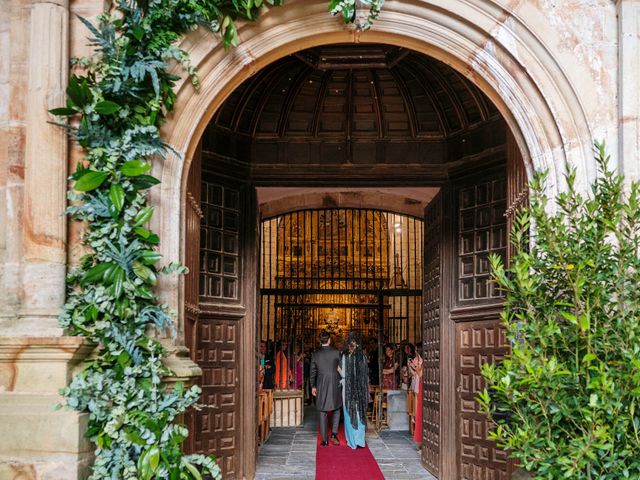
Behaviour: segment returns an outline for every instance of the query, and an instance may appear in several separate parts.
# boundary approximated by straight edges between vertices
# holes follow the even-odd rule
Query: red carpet
[[[343,425],[341,423],[338,436],[340,440],[340,446],[333,446],[329,440],[329,446],[320,446],[321,440],[319,430],[317,438],[316,471],[316,480],[328,480],[343,479],[356,480],[360,479],[365,480],[384,480],[384,477],[377,463],[368,447],[358,448],[354,450],[348,447],[344,434]],[[329,417],[329,429],[331,425],[331,420]]]

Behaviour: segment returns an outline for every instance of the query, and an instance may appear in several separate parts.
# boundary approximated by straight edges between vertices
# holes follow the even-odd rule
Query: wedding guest
[[[292,373],[288,362],[287,353],[288,344],[286,340],[281,341],[275,357],[275,387],[279,389],[288,389],[292,378]]]
[[[405,390],[409,389],[412,382],[412,378],[409,364],[415,355],[415,346],[408,342],[403,345],[403,364],[401,370],[401,389]]]
[[[262,387],[265,389],[274,389],[274,363],[272,353],[272,349],[268,348],[273,343],[270,341],[260,341],[260,365],[263,369],[264,373],[264,377]]]
[[[411,374],[411,388],[416,394],[416,406],[415,423],[416,427],[414,430],[414,442],[421,445],[422,439],[422,428],[419,427],[422,425],[422,407],[423,385],[423,360],[422,355],[415,353],[408,363]]]
[[[316,407],[319,412],[319,427],[322,441],[320,446],[328,446],[328,413],[332,413],[331,441],[333,445],[339,445],[338,432],[342,402],[340,389],[338,368],[340,361],[340,355],[337,349],[330,346],[330,336],[328,332],[324,331],[318,336],[322,347],[313,353],[310,368],[310,382],[312,389],[312,395],[316,397]]]
[[[385,357],[383,363],[383,371],[382,369],[383,376],[382,385],[384,389],[396,389],[397,387],[396,372],[398,371],[399,365],[398,361],[395,358],[395,353],[394,349],[393,344],[386,344],[385,347]]]
[[[362,349],[360,334],[356,332],[351,332],[345,342],[346,350],[341,359],[340,374],[342,378],[342,392],[345,436],[349,447],[353,449],[365,446],[366,415],[369,395],[368,374],[367,360]]]

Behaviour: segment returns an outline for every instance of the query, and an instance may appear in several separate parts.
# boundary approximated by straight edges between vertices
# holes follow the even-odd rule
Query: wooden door
[[[455,325],[455,356],[456,467],[458,478],[466,480],[508,480],[511,475],[512,466],[505,452],[487,439],[491,424],[479,410],[475,397],[485,385],[479,369],[483,363],[499,361],[509,350],[499,318],[502,305],[502,294],[490,280],[489,254],[497,254],[507,258],[507,227],[505,215],[507,198],[506,187],[506,168],[497,168],[484,177],[478,175],[455,182],[452,208],[457,212],[453,242],[455,246],[453,258],[454,281],[453,292],[453,303],[450,316]]]
[[[424,257],[423,310],[423,332],[422,336],[424,367],[423,372],[422,427],[423,432],[422,459],[424,466],[435,476],[440,476],[440,460],[441,376],[440,360],[441,342],[440,328],[441,324],[442,302],[441,288],[443,217],[443,207],[442,194],[438,193],[425,209],[424,222]]]
[[[480,370],[482,364],[499,362],[510,350],[499,316],[502,309],[503,296],[490,279],[489,254],[499,254],[507,263],[511,253],[507,236],[517,208],[525,204],[527,198],[526,171],[513,137],[509,135],[506,166],[496,167],[485,174],[459,180],[453,184],[450,209],[456,212],[452,240],[454,247],[452,257],[453,284],[449,319],[455,327],[454,369],[455,373],[455,465],[456,477],[465,480],[510,480],[514,466],[507,454],[487,438],[492,425],[480,411],[475,397],[485,386]]]
[[[252,476],[255,468],[255,354],[255,333],[257,246],[256,196],[253,189],[247,181],[248,173],[241,164],[225,164],[203,152],[200,186],[200,222],[197,238],[192,229],[187,228],[186,258],[198,255],[197,267],[192,269],[192,275],[197,274],[197,282],[192,277],[190,285],[197,283],[196,322],[184,329],[189,336],[188,343],[193,358],[203,371],[199,384],[202,389],[201,410],[194,412],[191,428],[193,451],[216,455],[221,466],[223,477],[229,479]],[[194,316],[187,311],[184,316],[189,319]],[[194,296],[192,291],[184,299]]]

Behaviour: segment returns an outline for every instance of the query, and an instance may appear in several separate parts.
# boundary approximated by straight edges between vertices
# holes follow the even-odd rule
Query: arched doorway
[[[205,371],[202,380],[204,410],[194,415],[191,427],[195,450],[219,454],[227,477],[250,475],[255,448],[255,355],[259,308],[256,304],[257,275],[260,267],[257,238],[258,212],[256,197],[263,188],[343,188],[341,194],[364,197],[364,188],[416,188],[422,195],[426,230],[420,335],[424,344],[425,370],[422,460],[427,468],[441,478],[475,478],[485,474],[507,479],[512,468],[504,453],[486,439],[488,424],[478,412],[473,398],[481,385],[479,364],[499,358],[506,350],[499,328],[500,294],[489,282],[488,256],[491,252],[507,257],[507,211],[512,210],[522,191],[526,177],[520,153],[503,117],[479,89],[443,62],[403,48],[381,44],[341,45],[310,48],[271,64],[238,87],[216,113],[203,135],[189,175],[186,249],[191,272],[185,293],[185,334],[193,359]],[[283,257],[295,254],[276,242],[276,278],[280,269],[301,269]],[[384,254],[380,272],[394,270],[395,255]],[[310,208],[317,199],[303,197],[290,210]],[[290,213],[274,231],[294,229]],[[371,225],[386,225],[380,213],[373,213]],[[326,207],[337,206],[329,191],[323,198]],[[324,263],[340,263],[340,251]],[[337,282],[341,294],[349,278]],[[340,227],[335,240],[340,244]]]
[[[339,43],[379,42],[417,51],[443,61],[478,88],[499,111],[511,133],[502,145],[507,163],[503,170],[508,201],[517,198],[526,173],[522,163],[509,160],[521,154],[528,168],[548,168],[551,173],[551,192],[562,184],[555,167],[567,161],[577,166],[584,181],[593,175],[587,162],[591,136],[578,100],[556,62],[525,25],[510,16],[508,11],[487,0],[473,8],[463,1],[448,2],[444,7],[433,2],[414,4],[390,4],[373,31],[361,34],[340,26],[327,16],[322,2],[293,1],[284,8],[271,11],[257,23],[244,26],[239,30],[243,43],[228,56],[212,39],[201,32],[190,35],[184,43],[201,73],[202,89],[198,95],[186,83],[179,89],[176,113],[165,127],[166,138],[185,156],[184,162],[176,156],[168,158],[160,173],[164,187],[156,201],[159,206],[158,229],[167,241],[161,246],[166,257],[193,261],[196,253],[186,241],[188,230],[199,222],[189,218],[189,211],[198,212],[196,191],[188,187],[186,172],[199,170],[198,143],[209,121],[240,84],[272,62],[306,47]],[[453,285],[456,269],[453,242],[462,242],[461,233],[452,229],[452,210],[458,203],[455,193],[450,193],[435,200],[428,214],[437,234],[428,236],[433,244],[424,250],[439,253],[424,263],[434,266],[425,279],[425,292],[430,288],[431,321],[442,317],[454,303],[451,294],[442,295],[442,284]],[[461,459],[450,453],[460,451],[464,445],[456,445],[458,426],[450,412],[463,404],[454,379],[450,374],[438,388],[441,397],[432,396],[433,407],[442,408],[426,430],[425,463],[431,462],[441,478],[457,478],[462,468]],[[256,452],[250,439],[255,438],[251,415],[255,408],[251,395],[238,395],[242,403],[240,436],[226,440],[226,448],[239,453],[229,461],[229,469],[239,466],[238,475],[251,476]],[[448,352],[447,360],[435,355],[432,375],[445,376],[439,368],[445,364],[451,373],[456,367],[456,338],[475,334],[456,330],[457,322],[449,318],[444,331],[442,320],[435,338],[436,324],[427,322],[424,337],[431,336],[435,350]],[[199,307],[189,299],[189,279],[183,284],[166,279],[160,287],[163,299],[181,311],[181,333],[190,335],[187,319],[189,312],[199,313]],[[216,332],[226,332],[229,339],[241,345],[255,345],[255,330],[245,328],[235,331],[222,328]],[[246,205],[255,205],[246,171],[235,178],[237,190],[247,189]],[[465,186],[464,177],[446,180],[447,191],[460,193]],[[238,392],[252,392],[256,385],[253,378],[239,378]],[[248,364],[254,361],[255,351],[243,349],[236,360]],[[479,320],[490,313],[489,303],[475,298],[484,305],[479,316],[466,318]],[[246,228],[256,228],[257,218],[250,210],[244,216],[255,220]],[[191,192],[186,201],[179,202],[185,191]],[[221,415],[218,421],[219,431],[224,431]],[[248,311],[234,311],[237,316],[247,315]],[[486,451],[477,450],[474,455],[485,456]],[[411,166],[406,172],[420,173]],[[433,185],[445,185],[441,179]],[[226,422],[235,421],[227,415]]]

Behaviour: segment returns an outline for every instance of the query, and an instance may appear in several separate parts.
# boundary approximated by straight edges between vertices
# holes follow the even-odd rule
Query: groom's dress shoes
[[[321,444],[321,446],[327,446],[329,445],[328,442],[324,441],[322,441]]]
[[[331,437],[331,441],[333,445],[340,445],[340,443],[338,437],[336,435],[332,435]]]

